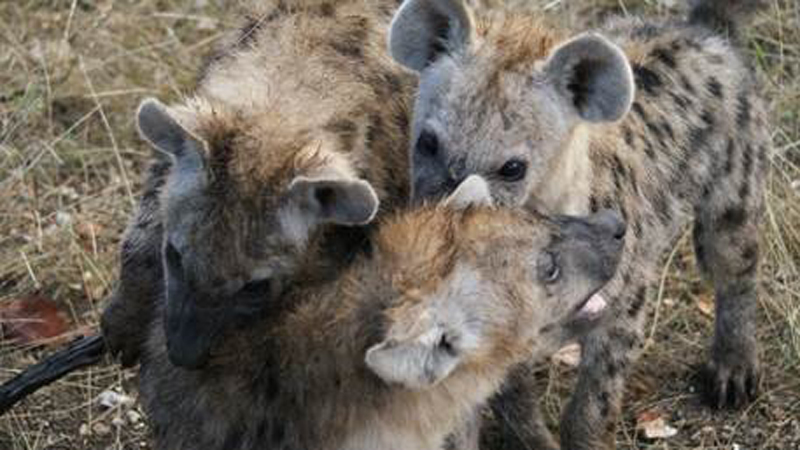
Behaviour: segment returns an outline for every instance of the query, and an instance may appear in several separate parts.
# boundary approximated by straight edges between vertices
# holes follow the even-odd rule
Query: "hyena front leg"
[[[620,412],[626,374],[631,364],[638,357],[641,348],[644,313],[642,313],[647,291],[644,285],[630,285],[618,299],[611,299],[612,304],[624,305],[618,316],[612,317],[608,324],[597,329],[581,341],[581,360],[576,388],[562,416],[560,433],[562,449],[572,450],[615,449],[616,422]]]
[[[101,328],[103,336],[112,355],[119,355],[123,367],[131,366],[137,364],[145,342],[149,325],[155,314],[158,304],[158,298],[163,295],[164,285],[161,252],[163,232],[159,209],[159,194],[169,170],[169,163],[160,161],[150,167],[143,194],[134,217],[127,229],[121,246],[120,259],[121,264],[119,278],[111,297],[101,316]]]
[[[710,359],[705,371],[707,386],[707,399],[713,407],[720,408],[728,406],[738,408],[755,397],[758,383],[759,363],[755,321],[757,299],[758,233],[757,219],[759,215],[760,206],[742,203],[722,208],[712,208],[707,204],[704,211],[698,211],[694,231],[695,250],[701,269],[706,277],[713,283],[716,303],[715,326]]]

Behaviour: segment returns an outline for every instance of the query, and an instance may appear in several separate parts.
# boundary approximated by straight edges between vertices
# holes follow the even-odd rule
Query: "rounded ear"
[[[191,158],[202,156],[201,151],[205,144],[183,127],[170,113],[165,105],[156,99],[148,98],[140,104],[137,114],[137,126],[140,136],[152,145],[155,149],[176,159]]]
[[[629,110],[634,98],[634,82],[630,63],[621,49],[604,37],[595,33],[586,33],[575,38],[556,48],[547,61],[544,70],[550,83],[554,85],[557,92],[572,109],[584,120],[590,122],[611,122],[621,119]]]
[[[309,224],[326,222],[344,225],[363,225],[372,221],[379,208],[379,200],[373,188],[368,182],[358,179],[339,179],[311,178],[300,176],[292,181],[289,187],[289,194],[296,207],[296,212],[304,216],[303,220]]]
[[[473,39],[474,26],[471,8],[462,0],[405,0],[393,18],[390,28],[388,39],[389,52],[396,61],[406,67],[419,72],[447,52],[467,47]]]
[[[470,206],[493,206],[493,202],[489,185],[483,177],[474,174],[467,177],[445,201],[445,205],[457,209],[464,209]]]
[[[399,384],[412,389],[423,389],[434,385],[446,378],[458,365],[461,360],[461,355],[440,344],[439,330],[434,329],[424,335],[414,339],[408,339],[399,341],[388,339],[371,347],[365,355],[365,363],[370,370],[387,383]]]

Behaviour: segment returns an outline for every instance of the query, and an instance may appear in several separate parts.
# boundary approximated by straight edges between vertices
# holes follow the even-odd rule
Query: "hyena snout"
[[[452,162],[439,146],[437,139],[431,132],[422,132],[416,144],[412,150],[412,165],[414,169],[412,173],[412,201],[417,204],[427,201],[434,201],[446,197],[456,189],[466,177],[463,162],[456,161]]]
[[[171,364],[191,370],[201,369],[206,366],[211,358],[215,342],[226,332],[233,329],[240,329],[266,314],[271,297],[270,287],[260,283],[255,283],[256,287],[246,287],[234,293],[220,292],[210,292],[186,282],[179,277],[168,275],[164,314],[164,318],[167,350]]]
[[[599,283],[604,283],[610,280],[615,274],[624,246],[627,225],[618,212],[611,210],[604,210],[584,218],[562,217],[558,219],[563,225],[562,229],[566,242],[570,243],[568,252],[578,269],[585,275]]]
[[[205,311],[197,307],[192,300],[184,296],[171,295],[168,299],[165,310],[165,327],[167,351],[170,362],[174,365],[187,369],[194,370],[203,368],[208,361],[212,345],[216,337],[221,333],[223,321],[220,316],[211,311]]]
[[[414,177],[412,188],[412,200],[414,204],[420,204],[427,201],[432,202],[443,199],[453,192],[461,183],[465,177],[460,176],[445,168],[440,168],[436,169],[430,168],[430,170],[418,172]]]

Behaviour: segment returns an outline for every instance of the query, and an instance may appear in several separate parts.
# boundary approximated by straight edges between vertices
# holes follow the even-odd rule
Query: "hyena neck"
[[[286,364],[280,377],[304,380],[300,391],[306,402],[293,411],[283,411],[286,417],[294,417],[315,430],[310,436],[326,436],[327,442],[320,447],[353,450],[420,450],[441,447],[446,436],[474,407],[486,399],[498,388],[506,372],[501,368],[482,371],[479,376],[469,371],[455,372],[436,385],[423,389],[412,389],[385,382],[367,368],[364,361],[367,349],[383,338],[378,326],[386,310],[399,305],[375,300],[384,291],[380,286],[384,283],[373,265],[355,261],[351,269],[335,282],[320,296],[308,296],[300,308],[288,316],[279,335],[282,358]],[[329,411],[337,411],[336,417],[330,416]]]
[[[593,174],[589,152],[589,145],[591,134],[589,127],[585,125],[577,125],[566,141],[562,152],[553,159],[543,180],[534,186],[531,196],[526,204],[527,208],[551,214],[559,214],[582,215],[588,213]]]

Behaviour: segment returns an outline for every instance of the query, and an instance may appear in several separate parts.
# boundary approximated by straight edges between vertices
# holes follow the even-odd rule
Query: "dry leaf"
[[[100,226],[90,222],[82,221],[77,224],[74,229],[87,251],[94,251],[93,247],[97,240],[99,234],[101,230]]]
[[[697,308],[705,315],[709,317],[713,317],[714,313],[714,303],[713,298],[709,295],[706,294],[698,296],[696,303]]]
[[[665,419],[656,411],[651,410],[640,413],[637,417],[637,429],[643,432],[644,436],[648,439],[666,439],[675,436],[678,432],[678,430],[668,425]]]
[[[26,298],[0,303],[0,319],[5,335],[13,341],[22,344],[41,344],[65,334],[70,328],[65,314],[59,310],[53,301],[38,295],[33,295]]]

